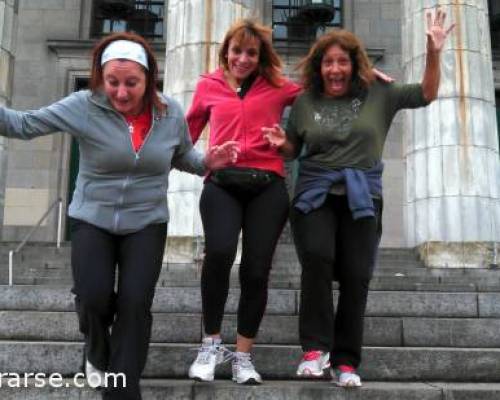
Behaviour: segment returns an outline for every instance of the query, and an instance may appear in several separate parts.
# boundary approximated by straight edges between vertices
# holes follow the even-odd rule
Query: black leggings
[[[274,250],[287,218],[289,200],[283,178],[279,178],[258,193],[254,194],[243,191],[236,192],[227,190],[208,180],[204,186],[200,201],[200,208],[205,237],[205,252],[201,280],[202,303],[205,333],[209,335],[220,333],[221,325],[229,289],[230,271],[235,258],[240,231],[242,231],[242,251],[239,275],[241,290],[237,318],[237,332],[245,338],[255,338],[266,307],[268,282]]]
[[[97,368],[105,371],[126,374],[126,388],[110,389],[102,393],[104,399],[141,400],[139,384],[140,376],[145,366],[151,332],[152,316],[150,311],[154,295],[155,288],[161,269],[168,224],[157,224],[148,226],[140,231],[124,235],[115,235],[83,221],[71,219],[72,263],[76,309],[78,314],[80,330],[85,336],[87,359]],[[115,277],[118,270],[117,290],[115,293]]]
[[[292,229],[298,256],[302,267],[299,321],[299,335],[301,345],[304,351],[319,350],[331,352],[331,366],[346,365],[357,367],[361,360],[361,351],[363,332],[363,323],[369,284],[372,275],[381,229],[381,200],[374,200],[377,214],[375,218],[362,218],[354,221],[345,196],[329,195],[323,206],[307,214],[302,213],[294,208],[291,215]],[[335,318],[332,291],[332,279],[339,280],[339,297],[337,311]]]

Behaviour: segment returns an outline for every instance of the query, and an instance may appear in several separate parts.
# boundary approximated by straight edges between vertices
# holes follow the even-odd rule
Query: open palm
[[[279,147],[283,146],[286,141],[286,134],[284,130],[278,124],[274,124],[273,127],[263,127],[262,130],[264,134],[264,137],[269,143],[272,147]]]
[[[240,152],[239,145],[238,141],[227,141],[220,145],[216,145],[211,147],[207,152],[205,158],[205,164],[208,170],[216,170],[235,163]]]
[[[437,52],[441,51],[447,38],[449,34],[454,28],[455,24],[450,25],[446,30],[444,26],[446,18],[446,13],[438,7],[433,20],[431,12],[427,13],[427,29],[426,33],[427,37],[427,45],[428,51],[433,51]]]

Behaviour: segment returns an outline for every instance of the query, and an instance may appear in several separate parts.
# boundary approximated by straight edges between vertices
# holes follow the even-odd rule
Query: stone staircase
[[[411,251],[403,249],[382,249],[370,293],[365,325],[364,360],[360,372],[365,382],[361,390],[348,391],[334,387],[327,380],[310,382],[294,379],[295,369],[301,354],[297,336],[298,293],[298,266],[291,244],[282,243],[277,251],[267,309],[255,350],[255,364],[265,379],[265,384],[257,387],[241,387],[229,381],[229,365],[222,367],[214,384],[196,383],[186,380],[187,370],[202,336],[201,303],[198,285],[199,265],[165,265],[153,305],[154,321],[151,346],[143,383],[145,400],[156,399],[280,399],[455,400],[500,400],[500,270],[429,269],[422,267]],[[82,359],[82,345],[70,290],[69,249],[67,245],[58,250],[48,245],[36,244],[28,247],[16,260],[16,281],[22,284],[12,287],[0,286],[0,372],[60,372],[65,378],[62,388],[37,388],[33,380],[27,389],[9,388],[4,378],[0,391],[0,399],[100,399],[99,394],[89,388],[77,389],[71,378],[79,370]],[[226,343],[234,343],[238,290],[235,277],[226,308],[227,314],[223,326],[223,335]],[[7,255],[10,244],[2,244],[0,248],[2,279],[5,275]]]

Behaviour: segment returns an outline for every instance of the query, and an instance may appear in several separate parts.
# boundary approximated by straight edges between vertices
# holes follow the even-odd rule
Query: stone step
[[[426,318],[402,317],[366,317],[363,343],[368,346],[423,347],[458,347],[481,348],[500,348],[500,318]],[[0,311],[0,340],[45,341],[82,341],[82,336],[78,329],[77,315],[73,312],[4,311]],[[202,335],[202,314],[155,313],[152,331],[152,341],[160,343],[200,343]],[[263,344],[298,344],[298,316],[265,315],[256,342]],[[227,314],[222,325],[222,335],[226,343],[234,343],[236,338],[236,315]]]
[[[452,292],[387,291],[371,291],[369,295],[366,316],[402,317],[407,316],[411,317],[472,318],[481,317],[500,318],[500,293]],[[68,287],[33,286],[0,286],[0,310],[70,311],[74,310],[73,297]],[[153,305],[153,312],[186,313],[201,313],[200,289],[196,287],[163,287],[157,288]],[[273,315],[297,315],[298,309],[299,291],[294,289],[270,289],[266,313]],[[239,289],[230,289],[226,309],[226,313],[236,313],[239,295]],[[338,294],[334,293],[335,299]]]
[[[463,283],[460,279],[458,283],[443,283],[437,278],[428,278],[424,279],[420,278],[396,277],[375,277],[370,284],[370,290],[375,291],[418,291],[435,292],[500,292],[500,283],[493,281],[486,280],[479,283]],[[46,277],[18,277],[13,280],[15,285],[58,286],[71,286],[73,282],[69,277],[62,278]],[[157,282],[157,287],[176,287],[199,288],[200,284],[199,278],[185,278],[177,273],[172,274],[168,273],[161,275],[161,279]],[[282,276],[273,276],[269,283],[269,287],[275,289],[296,289],[300,288],[300,281],[299,277]],[[236,288],[239,286],[236,276],[231,281],[231,287]],[[9,282],[6,276],[2,281],[0,278],[0,285],[5,285]],[[334,282],[334,290],[338,285]]]
[[[410,248],[406,248],[398,247],[400,248],[390,247],[380,247],[378,252],[378,256],[384,258],[411,259],[418,259],[418,256],[414,249]],[[293,243],[278,243],[275,253],[281,255],[292,255],[296,254],[295,247]]]
[[[40,250],[41,251],[23,252],[15,255],[13,259],[13,263],[16,269],[21,268],[36,268],[41,267],[58,268],[70,265],[71,260],[69,252],[59,252],[51,251],[50,253]],[[383,258],[379,257],[377,261],[377,269],[392,268],[403,268],[407,269],[420,268],[424,267],[418,260],[410,259],[407,260],[403,259]],[[280,257],[280,255],[275,255],[273,262],[274,269],[300,269],[300,264],[295,256],[289,259],[286,257]],[[8,254],[0,254],[0,265],[8,265]]]
[[[227,380],[219,380],[209,383],[200,383],[187,380],[154,380],[146,379],[141,381],[143,400],[163,400],[167,399],[188,400],[286,400],[294,399],[307,400],[461,400],[498,400],[500,396],[500,384],[492,383],[422,383],[376,382],[364,381],[362,389],[348,390],[336,387],[329,381],[288,381],[266,380],[264,384],[257,386],[237,385]],[[10,388],[4,384],[0,389],[0,397],[5,400],[63,400],[101,400],[100,393],[87,387],[83,388],[77,388],[73,379],[64,379],[57,383],[60,388],[51,388],[47,386],[43,388],[35,387],[36,380],[30,380],[26,388]],[[76,384],[83,385],[79,379]]]
[[[383,263],[379,263],[375,269],[375,274],[402,273],[412,275],[430,274],[440,276],[450,275],[481,276],[495,273],[500,274],[500,271],[488,269],[463,269],[426,268],[417,263],[412,263],[397,261],[387,261]],[[33,257],[23,260],[14,260],[14,272],[34,269],[39,270],[50,269],[71,271],[71,263],[69,258],[57,258],[54,255],[54,259],[46,259],[42,257]],[[165,263],[162,269],[173,271],[177,270],[182,271],[186,269],[198,272],[198,274],[201,270],[201,263],[193,263],[189,264],[185,263]],[[273,263],[272,273],[279,272],[283,270],[290,271],[295,269],[300,272],[300,266],[298,262],[284,262],[276,259]],[[8,260],[0,260],[0,266],[8,267]],[[240,264],[233,264],[233,270],[238,270]]]
[[[65,246],[58,249],[55,245],[51,246],[24,246],[19,253],[14,253],[14,263],[24,262],[31,259],[50,260],[70,260],[71,249],[70,246]],[[8,263],[8,256],[10,251],[15,249],[16,246],[8,247],[2,246],[4,247],[0,247],[0,263]]]
[[[290,399],[311,400],[462,400],[498,400],[500,396],[500,384],[466,383],[431,383],[370,382],[365,381],[361,389],[349,390],[336,387],[329,381],[267,381],[261,386],[246,386],[238,385],[226,380],[219,380],[209,383],[199,383],[186,380],[143,380],[141,383],[143,400],[162,400],[166,399],[187,400],[206,400],[210,399],[225,400],[286,400]],[[0,395],[4,400],[41,400],[65,399],[70,400],[101,400],[100,393],[87,387],[77,388],[73,379],[65,379],[58,382],[59,388],[36,388],[34,380],[30,380],[27,388],[20,389],[1,386]],[[77,385],[83,384],[78,380]]]
[[[371,287],[375,290],[418,290],[457,291],[461,290],[478,291],[484,290],[489,291],[500,289],[500,270],[484,269],[452,269],[424,268],[417,258],[412,249],[401,249],[381,248],[379,255],[379,260]],[[71,284],[70,247],[66,242],[59,250],[52,244],[35,243],[26,246],[20,254],[16,255],[15,262],[14,283],[32,285]],[[274,264],[271,274],[270,286],[278,288],[299,287],[300,269],[293,245],[281,243],[277,249]],[[200,263],[182,264],[169,263],[164,265],[160,278],[158,286],[198,286],[201,272]],[[15,243],[0,244],[0,284],[8,283],[7,256],[7,250],[15,247]],[[232,285],[237,287],[238,277],[238,269],[235,265],[232,276]],[[438,286],[433,286],[442,284],[448,287]]]
[[[378,268],[369,287],[374,290],[423,290],[421,286],[428,287],[428,290],[451,291],[479,291],[483,290],[488,291],[500,289],[500,271],[488,269],[442,269],[394,267]],[[71,268],[69,264],[61,266],[46,266],[30,267],[26,265],[17,265],[14,272],[14,283],[18,285],[72,285],[72,279]],[[199,286],[200,266],[195,264],[166,264],[160,275],[158,286],[189,286],[194,287]],[[270,287],[279,288],[298,288],[300,284],[300,277],[298,273],[278,269],[271,272]],[[231,279],[231,287],[238,287],[238,268],[234,267],[232,272]],[[0,269],[0,284],[8,284],[8,268]],[[436,284],[436,288],[431,288]]]
[[[61,253],[69,254],[71,249],[71,242],[62,242],[60,248],[57,248],[55,242],[29,242],[24,245],[20,253],[31,253],[35,254],[40,252],[47,253]],[[380,247],[378,253],[381,258],[414,259],[418,259],[418,256],[414,249],[410,248],[396,247]],[[286,255],[291,254],[296,254],[294,243],[278,243],[276,250],[276,254],[282,254]],[[6,242],[4,241],[0,243],[0,256],[6,254],[11,250],[15,249],[21,242]]]
[[[359,370],[360,376],[369,381],[406,381],[410,382],[435,381],[464,382],[499,382],[500,349],[437,348],[391,347],[364,347],[363,363]],[[67,342],[29,342],[1,341],[0,346],[0,370],[15,373],[32,372],[59,373],[65,376],[71,376],[78,372],[82,363],[83,344]],[[196,355],[193,349],[197,344],[157,344],[153,343],[150,348],[146,367],[143,376],[147,378],[185,378],[190,364]],[[255,345],[254,350],[254,363],[265,379],[295,379],[295,370],[302,353],[299,346],[277,345]],[[230,377],[230,364],[222,365],[217,375],[220,379]]]
[[[65,243],[58,249],[54,244],[48,243],[32,243],[26,245],[21,252],[15,254],[14,258],[14,262],[17,268],[26,265],[29,267],[37,267],[40,265],[51,267],[63,264],[69,264],[71,249],[69,243]],[[412,249],[385,248],[381,248],[379,252],[378,263],[379,267],[389,266],[398,267],[402,265],[414,267],[421,267],[422,265]],[[298,263],[295,249],[293,244],[282,244],[277,247],[274,259],[275,268],[301,271]],[[8,253],[18,245],[18,243],[2,243],[0,246],[0,266],[8,265]]]
[[[427,268],[419,266],[415,267],[402,264],[396,265],[381,265],[374,270],[374,276],[388,276],[393,275],[413,277],[426,276],[433,277],[471,280],[484,278],[500,280],[500,270],[496,269],[486,269],[438,268]],[[36,260],[31,262],[15,265],[13,271],[15,275],[25,273],[28,271],[36,271],[50,273],[71,274],[71,265],[69,262],[43,263]],[[201,273],[201,264],[163,264],[162,272],[176,273],[189,273],[198,278]],[[271,275],[277,275],[290,272],[289,270],[283,271],[283,269],[276,268],[271,271]],[[232,269],[232,274],[237,274],[239,269],[239,265],[234,265]],[[7,274],[7,268],[1,270],[1,274]]]
[[[410,291],[433,292],[500,292],[500,283],[493,281],[486,281],[482,283],[465,283],[461,281],[457,283],[444,283],[435,278],[427,279],[402,277],[375,277],[371,282],[369,286],[371,291]],[[300,289],[300,278],[295,279],[288,277],[274,277],[270,280],[269,287],[275,289]],[[199,281],[179,281],[166,279],[159,282],[159,286],[166,287],[194,287],[199,286]],[[333,289],[338,289],[338,284],[333,281]],[[61,282],[61,284],[67,284],[67,282]],[[237,287],[236,283],[231,287]]]

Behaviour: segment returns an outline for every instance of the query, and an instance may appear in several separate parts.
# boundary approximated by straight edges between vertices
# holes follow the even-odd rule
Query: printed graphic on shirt
[[[353,122],[358,118],[362,103],[359,98],[355,98],[349,102],[343,102],[339,101],[332,104],[332,102],[319,104],[315,107],[313,117],[318,127],[319,136],[316,145],[311,145],[311,151],[315,152],[327,152],[333,147],[346,140],[349,136],[351,132]]]
[[[352,121],[358,117],[359,111],[362,103],[357,97],[349,103],[327,104],[322,104],[317,107],[314,112],[314,119],[324,130],[341,134],[350,132]]]

